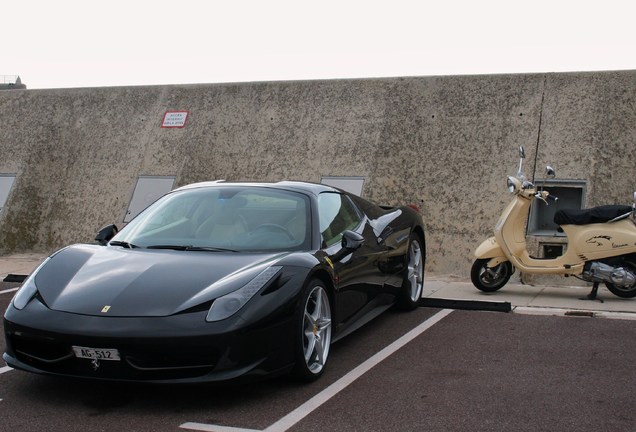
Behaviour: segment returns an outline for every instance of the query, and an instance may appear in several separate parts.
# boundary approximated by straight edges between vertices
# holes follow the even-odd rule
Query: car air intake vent
[[[212,299],[211,301],[205,302],[196,306],[186,309],[175,314],[176,315],[186,314],[191,313],[196,313],[205,312],[209,311],[209,310],[211,306],[214,301]]]
[[[270,281],[261,294],[263,296],[271,293],[278,290],[279,289],[287,283],[287,282],[292,278],[288,276],[284,277],[280,274],[279,276]]]

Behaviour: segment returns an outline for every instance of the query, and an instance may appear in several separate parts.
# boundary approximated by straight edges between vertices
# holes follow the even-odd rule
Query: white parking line
[[[267,428],[263,432],[284,432],[299,422],[371,369],[447,316],[453,311],[449,309],[444,309],[431,317],[371,357],[303,404]],[[252,430],[189,422],[179,426],[184,429],[212,432],[261,432]]]
[[[13,288],[5,290],[0,291],[0,294],[3,294],[17,291],[20,288],[18,287],[14,288]]]
[[[180,426],[181,428],[199,431],[210,432],[263,432],[259,430],[246,429],[223,426],[213,425],[193,423],[186,423]]]
[[[8,366],[6,366],[1,368],[0,369],[0,375],[2,374],[10,371],[14,369]],[[4,400],[0,398],[0,402],[2,402]]]

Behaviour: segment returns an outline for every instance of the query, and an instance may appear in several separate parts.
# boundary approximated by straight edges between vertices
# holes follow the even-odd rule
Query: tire
[[[403,282],[398,299],[398,307],[403,310],[412,310],[416,308],[422,295],[424,279],[425,261],[425,250],[422,242],[420,238],[417,234],[413,233],[410,236],[406,254],[407,268],[405,272]]]
[[[304,290],[296,312],[296,321],[295,366],[293,372],[294,377],[305,382],[310,382],[319,378],[323,373],[327,363],[330,347],[332,330],[331,323],[331,307],[328,292],[323,282],[317,279],[312,279]]]
[[[619,297],[624,298],[632,298],[636,297],[636,284],[627,287],[620,286],[607,282],[605,284],[609,291],[613,294]],[[636,263],[632,259],[626,259],[622,262],[622,266],[627,270],[631,272],[636,274]]]
[[[508,261],[503,262],[491,269],[487,268],[487,263],[491,260],[487,258],[485,259],[477,259],[473,264],[471,270],[471,280],[475,287],[484,292],[493,292],[498,290],[506,284],[512,275],[512,264]]]

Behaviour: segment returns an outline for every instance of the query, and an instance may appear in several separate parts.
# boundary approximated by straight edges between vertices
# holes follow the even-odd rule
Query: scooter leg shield
[[[499,261],[493,262],[493,266],[489,263],[488,267],[492,267],[502,262],[507,260],[503,251],[499,245],[495,237],[494,236],[487,239],[479,245],[475,251],[475,258],[479,259],[492,258],[501,258]]]

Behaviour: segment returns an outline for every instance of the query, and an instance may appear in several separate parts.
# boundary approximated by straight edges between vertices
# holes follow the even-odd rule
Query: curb
[[[616,311],[601,311],[572,309],[554,308],[542,307],[517,306],[512,309],[513,314],[514,313],[529,315],[559,316],[570,317],[600,318],[630,320],[636,320],[636,313],[632,312]]]

